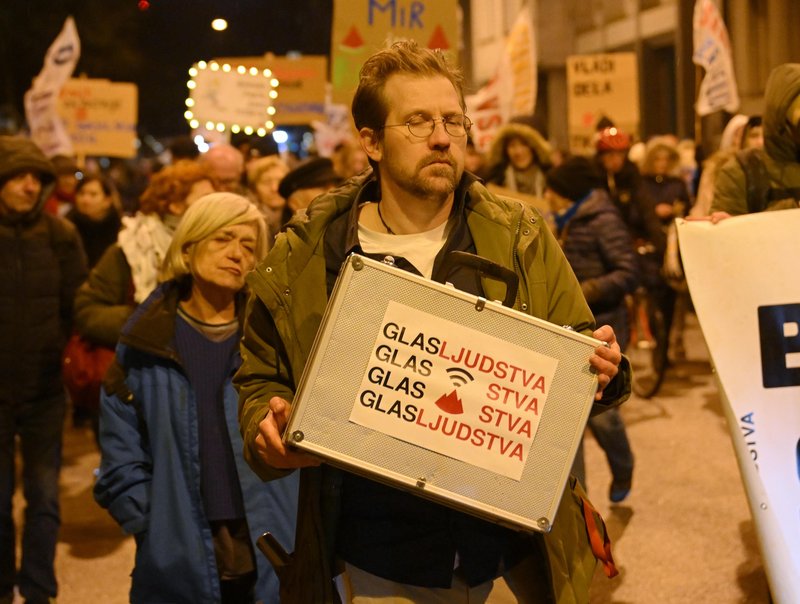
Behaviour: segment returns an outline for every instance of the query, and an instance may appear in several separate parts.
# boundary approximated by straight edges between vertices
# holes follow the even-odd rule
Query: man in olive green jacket
[[[765,92],[765,110],[763,115],[764,137],[764,149],[755,151],[754,168],[746,173],[744,165],[736,156],[729,158],[720,169],[715,181],[715,190],[711,208],[711,220],[717,222],[724,217],[746,214],[755,211],[797,208],[800,200],[800,64],[783,64],[772,70],[767,82]],[[767,171],[762,177],[758,178],[758,170]],[[759,182],[760,178],[764,180],[763,187]],[[753,199],[754,195],[764,199]]]
[[[630,392],[630,372],[609,326],[593,332],[594,321],[571,269],[539,213],[517,201],[493,196],[462,167],[470,121],[465,115],[460,79],[437,52],[419,49],[414,43],[402,42],[372,57],[364,66],[352,110],[364,148],[376,173],[368,171],[313,202],[304,218],[294,220],[248,281],[252,290],[242,344],[243,363],[234,380],[240,392],[240,419],[247,461],[265,481],[302,467],[295,554],[290,566],[280,569],[283,601],[307,604],[338,601],[331,579],[344,568],[350,589],[362,599],[367,589],[416,601],[490,592],[502,580],[519,602],[585,603],[596,560],[589,546],[580,492],[571,480],[550,533],[545,536],[514,531],[333,468],[309,456],[286,448],[281,441],[291,403],[305,365],[341,262],[352,250],[379,259],[392,252],[396,266],[439,280],[443,257],[452,250],[472,252],[514,270],[521,282],[514,308],[606,341],[589,360],[600,380],[597,409],[622,403]],[[452,278],[454,285],[493,300],[504,298],[503,286],[486,280]]]

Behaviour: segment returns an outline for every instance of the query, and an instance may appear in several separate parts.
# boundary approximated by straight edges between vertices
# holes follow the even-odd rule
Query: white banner
[[[396,438],[516,480],[521,478],[557,366],[558,360],[398,303],[390,302],[379,329],[371,358],[352,409],[350,421]]]
[[[738,110],[740,103],[733,65],[730,40],[725,24],[713,0],[696,0],[693,18],[693,62],[704,68],[706,72],[699,89],[696,110],[699,116],[703,116],[722,109],[734,114]]]
[[[475,94],[466,98],[468,116],[473,120],[472,138],[477,149],[484,152],[488,150],[499,128],[515,116],[532,115],[535,109],[537,92],[537,62],[535,30],[530,10],[526,5],[521,10],[510,32],[495,75],[490,82]]]
[[[757,532],[773,599],[778,604],[800,603],[800,282],[797,271],[797,260],[800,256],[800,211],[795,209],[755,214],[727,219],[719,223],[678,221],[681,254],[693,303],[715,367],[722,400]]]
[[[70,15],[66,20],[61,31],[47,51],[42,70],[34,80],[31,88],[24,95],[25,111],[32,139],[49,158],[55,155],[73,155],[73,147],[65,126],[57,111],[57,100],[62,87],[72,74],[80,56],[80,43],[74,20]]]

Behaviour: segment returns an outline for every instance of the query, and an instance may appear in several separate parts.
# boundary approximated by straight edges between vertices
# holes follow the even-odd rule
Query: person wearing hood
[[[501,186],[516,192],[542,197],[545,187],[545,174],[552,164],[552,149],[544,137],[532,127],[522,123],[512,122],[501,128],[491,146],[489,154],[486,182]]]
[[[585,298],[598,324],[607,324],[613,326],[621,350],[625,351],[630,333],[625,295],[634,291],[638,283],[638,264],[631,237],[619,210],[613,204],[603,186],[602,178],[588,158],[574,157],[548,172],[545,196],[553,213],[556,236],[580,284]],[[609,497],[612,502],[617,503],[625,499],[631,491],[634,459],[623,421],[617,408],[589,417],[588,426],[606,455],[612,474]],[[573,471],[582,483],[586,484],[583,448],[581,444]]]
[[[61,376],[61,356],[71,327],[72,305],[75,291],[86,276],[86,258],[75,228],[64,220],[43,211],[47,187],[54,182],[54,167],[34,143],[21,137],[0,136],[0,604],[12,603],[15,583],[27,603],[51,602],[58,594],[54,563],[60,519],[58,483],[61,461],[62,431],[66,402]],[[26,501],[21,566],[16,566],[16,540],[12,503],[15,487],[15,439],[20,441],[23,489]]]
[[[720,167],[715,184],[715,194],[711,206],[711,221],[716,222],[727,217],[758,211],[797,208],[800,197],[800,63],[787,63],[773,69],[766,83],[763,122],[764,150],[756,153],[768,176],[768,189],[765,200],[748,200],[748,191],[754,183],[749,183],[744,166],[734,156]]]

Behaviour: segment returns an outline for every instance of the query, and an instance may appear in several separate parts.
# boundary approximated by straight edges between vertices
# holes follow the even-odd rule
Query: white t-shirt
[[[383,254],[401,257],[409,261],[424,277],[431,279],[435,259],[447,239],[449,221],[445,221],[442,225],[428,231],[412,234],[391,234],[373,231],[359,223],[358,228],[359,241],[364,252],[372,254]]]

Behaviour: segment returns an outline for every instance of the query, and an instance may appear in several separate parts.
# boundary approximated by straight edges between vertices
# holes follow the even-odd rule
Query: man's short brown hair
[[[438,49],[434,50],[420,47],[414,40],[401,40],[374,54],[365,62],[360,71],[359,83],[351,107],[356,129],[367,127],[378,131],[384,124],[389,112],[388,102],[383,95],[386,82],[391,75],[400,74],[423,77],[443,76],[451,82],[458,95],[462,110],[465,110],[463,87],[463,76],[458,68],[449,63],[444,52]]]

